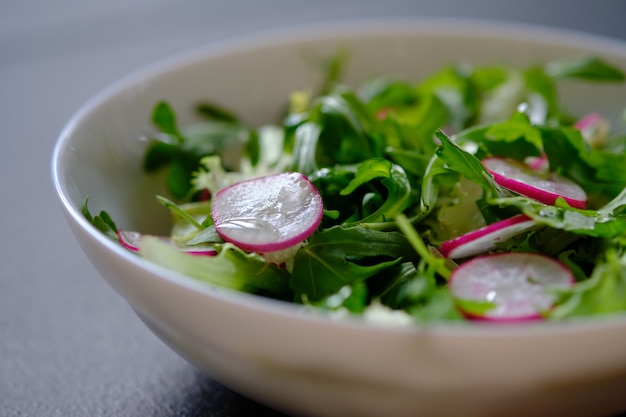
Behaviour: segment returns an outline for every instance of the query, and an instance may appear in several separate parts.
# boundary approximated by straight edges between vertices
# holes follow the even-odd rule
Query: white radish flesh
[[[492,308],[480,313],[473,312],[463,308],[464,303],[459,303],[462,313],[469,319],[510,322],[541,319],[554,305],[556,298],[554,291],[568,289],[574,284],[574,278],[570,270],[563,264],[544,255],[529,253],[504,253],[474,258],[454,270],[448,284],[454,298],[461,301],[492,304]]]
[[[439,250],[443,256],[453,259],[460,259],[481,254],[496,248],[496,243],[503,242],[528,230],[535,226],[534,221],[526,215],[520,214],[507,219],[496,222],[442,243]]]
[[[310,236],[317,228],[323,216],[323,202],[318,190],[305,176],[299,173],[283,173],[239,182],[221,190],[215,195],[212,210],[213,220],[217,231],[223,240],[232,243],[245,251],[264,253],[282,250],[298,244]]]
[[[503,187],[520,194],[536,200],[545,204],[554,205],[557,199],[561,197],[571,206],[577,208],[584,209],[587,202],[587,195],[581,187],[572,181],[557,174],[552,172],[545,175],[532,170],[526,165],[517,161],[502,158],[493,157],[483,159],[482,163],[487,170],[492,174],[496,183]]]

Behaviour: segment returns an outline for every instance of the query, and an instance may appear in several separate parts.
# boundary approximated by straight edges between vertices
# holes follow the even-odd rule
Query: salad
[[[166,172],[167,196],[155,196],[173,216],[170,236],[152,236],[118,226],[104,210],[92,216],[85,200],[83,213],[92,224],[128,249],[156,263],[210,284],[342,314],[395,318],[402,322],[469,320],[504,322],[563,319],[626,311],[626,135],[618,133],[601,113],[571,114],[558,94],[563,80],[610,83],[624,82],[624,72],[597,57],[574,57],[519,69],[496,63],[482,66],[450,65],[422,80],[388,76],[375,77],[355,88],[340,82],[345,55],[340,53],[327,62],[327,77],[319,90],[294,91],[287,100],[283,119],[261,126],[249,126],[234,113],[210,102],[196,104],[203,121],[179,126],[175,111],[165,100],[155,104],[151,120],[158,131],[147,148],[143,164],[146,173]]]

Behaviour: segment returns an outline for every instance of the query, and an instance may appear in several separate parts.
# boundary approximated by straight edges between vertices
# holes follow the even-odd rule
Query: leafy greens
[[[521,212],[533,219],[539,227],[499,244],[497,251],[524,251],[548,254],[564,262],[578,279],[572,290],[561,293],[559,304],[550,315],[553,319],[626,311],[626,136],[612,135],[603,147],[591,147],[558,96],[559,84],[564,79],[599,82],[623,82],[624,72],[597,57],[563,59],[522,69],[496,65],[473,67],[465,65],[450,66],[418,82],[389,77],[375,77],[356,89],[340,83],[344,53],[329,61],[327,77],[318,95],[300,91],[293,93],[286,113],[280,122],[256,128],[244,125],[234,112],[211,103],[199,103],[196,110],[205,121],[179,127],[174,110],[165,100],[156,104],[151,119],[158,131],[145,154],[144,167],[147,172],[167,170],[167,188],[174,202],[160,197],[176,218],[172,238],[182,240],[188,245],[212,243],[219,254],[213,259],[195,259],[155,240],[148,240],[145,256],[203,281],[243,291],[254,292],[321,309],[364,313],[375,306],[402,312],[413,320],[464,320],[445,286],[456,263],[442,257],[436,248],[459,232],[447,222],[462,222],[469,230]],[[284,170],[298,171],[308,176],[324,198],[325,214],[319,229],[279,267],[258,254],[248,254],[217,237],[210,216],[210,198],[223,186],[239,180]],[[578,183],[589,196],[588,209],[575,209],[560,200],[552,207],[501,188],[480,162],[489,155],[523,160],[545,157],[550,169]],[[93,217],[84,205],[86,219],[115,240],[117,227],[105,212]],[[209,202],[186,216],[186,208],[205,198]],[[241,158],[234,164],[225,156],[236,150]],[[188,221],[193,227],[180,226]]]

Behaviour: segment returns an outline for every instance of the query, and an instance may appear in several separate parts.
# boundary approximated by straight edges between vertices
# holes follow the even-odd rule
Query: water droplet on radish
[[[278,239],[280,236],[280,231],[269,222],[258,218],[246,218],[236,219],[236,218],[225,221],[220,224],[220,228],[222,232],[226,233],[234,239],[252,241],[258,241],[260,236],[264,239]]]

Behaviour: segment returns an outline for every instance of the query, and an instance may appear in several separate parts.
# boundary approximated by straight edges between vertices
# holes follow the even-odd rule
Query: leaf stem
[[[395,217],[396,223],[401,231],[403,232],[420,257],[429,264],[434,267],[437,273],[447,280],[450,276],[451,272],[445,265],[445,260],[433,256],[409,220],[403,213]]]
[[[157,200],[166,207],[187,221],[199,230],[202,231],[206,228],[196,220],[188,213],[180,208],[180,207],[170,200],[164,197],[160,196],[156,196]]]

